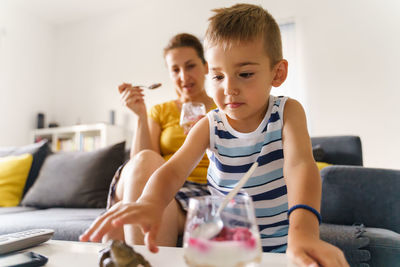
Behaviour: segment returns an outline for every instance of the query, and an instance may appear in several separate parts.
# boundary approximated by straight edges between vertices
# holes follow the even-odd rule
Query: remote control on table
[[[46,241],[50,239],[54,235],[54,230],[50,229],[30,229],[32,230],[27,230],[19,232],[1,235],[0,236],[0,254],[4,254],[20,250],[37,245]]]

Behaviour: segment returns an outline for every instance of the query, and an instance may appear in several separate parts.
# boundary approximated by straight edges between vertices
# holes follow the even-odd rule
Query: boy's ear
[[[275,87],[278,87],[286,80],[288,72],[288,64],[287,60],[283,59],[282,59],[275,65],[273,69],[274,77],[272,81],[271,85]]]

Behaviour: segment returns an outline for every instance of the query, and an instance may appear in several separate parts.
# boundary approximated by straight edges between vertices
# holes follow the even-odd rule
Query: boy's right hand
[[[143,96],[143,89],[140,88],[129,83],[122,83],[118,88],[123,105],[127,107],[132,111],[138,116],[140,117],[144,115],[146,115],[146,108]]]
[[[121,227],[125,224],[132,224],[140,226],[145,236],[145,243],[149,250],[154,253],[158,252],[158,248],[156,244],[156,238],[163,212],[163,209],[152,203],[145,202],[127,203],[119,202],[106,212],[95,220],[89,228],[81,235],[79,239],[84,242],[90,241],[95,242],[100,242],[103,236],[114,228]]]

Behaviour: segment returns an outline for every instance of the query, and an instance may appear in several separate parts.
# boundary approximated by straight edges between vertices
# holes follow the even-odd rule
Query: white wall
[[[400,161],[398,155],[400,144],[398,137],[400,130],[400,109],[398,102],[400,95],[400,77],[397,73],[400,60],[400,36],[399,32],[400,18],[400,1],[380,1],[313,1],[313,10],[306,11],[299,22],[301,29],[301,47],[304,75],[304,87],[309,90],[309,104],[312,126],[312,134],[317,135],[348,134],[360,135],[363,143],[365,165],[400,169]]]
[[[51,100],[55,98],[52,94],[53,84],[52,70],[54,66],[54,34],[51,26],[20,10],[16,10],[9,6],[4,2],[0,2],[0,119],[0,146],[24,145],[30,142],[29,131],[34,128],[36,124],[36,115],[39,111],[50,115],[50,110]]]
[[[260,3],[280,21],[293,20],[296,24],[297,66],[301,71],[297,78],[300,87],[306,92],[305,101],[312,136],[353,134],[362,136],[365,166],[399,168],[397,153],[400,148],[400,142],[397,136],[400,129],[400,109],[397,101],[400,97],[400,79],[396,72],[400,61],[400,36],[397,29],[400,24],[400,2],[395,0],[375,1],[371,0],[335,1],[307,0],[282,0],[246,1]],[[147,102],[149,106],[174,97],[174,91],[169,80],[162,56],[162,49],[173,34],[185,31],[201,37],[205,31],[207,19],[212,8],[231,5],[234,1],[186,1],[182,0],[164,1],[148,0],[145,5],[137,2],[136,6],[114,13],[91,18],[86,20],[57,26],[55,33],[54,82],[51,90],[55,94],[49,114],[62,125],[100,121],[107,121],[110,108],[117,110],[117,123],[132,126],[127,111],[121,107],[116,89],[118,84],[124,81],[139,84],[164,83],[161,89],[147,93]],[[40,99],[32,98],[40,107],[48,107]],[[23,143],[22,137],[14,137],[14,143]],[[28,91],[33,90],[30,86],[19,90]],[[7,122],[16,121],[14,114]],[[24,131],[19,125],[12,128]],[[0,134],[0,142],[4,143],[3,136]],[[18,76],[25,75],[17,72]]]
[[[84,123],[95,120],[107,120],[109,109],[117,109],[117,123],[126,122],[125,110],[121,106],[117,92],[117,86],[123,82],[131,82],[137,84],[163,83],[162,89],[148,93],[148,106],[170,99],[175,96],[174,90],[169,80],[163,57],[163,48],[171,36],[182,31],[190,32],[200,37],[204,31],[209,8],[204,8],[200,2],[176,1],[185,5],[178,8],[167,1],[150,1],[143,5],[107,17],[103,16],[91,19],[84,23],[71,24],[60,26],[57,32],[57,64],[58,98],[58,108],[59,119],[62,124],[71,124],[79,120]],[[69,116],[60,116],[71,105],[77,108],[69,112]],[[200,8],[205,11],[198,12]]]

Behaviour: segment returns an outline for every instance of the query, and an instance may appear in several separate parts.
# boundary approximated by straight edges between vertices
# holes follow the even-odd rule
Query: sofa
[[[333,244],[342,249],[351,266],[399,266],[400,260],[400,203],[396,193],[400,187],[400,170],[375,169],[363,167],[362,149],[360,137],[355,136],[312,137],[313,152],[316,160],[329,166],[321,169],[322,185],[322,200],[321,207],[322,223],[320,229],[321,239]],[[50,228],[56,230],[52,239],[77,241],[79,236],[105,209],[108,186],[116,169],[127,157],[128,153],[124,149],[124,144],[118,144],[97,151],[87,152],[51,153],[45,143],[40,145],[43,159],[36,175],[36,180],[25,189],[20,206],[0,208],[0,234],[4,234],[34,228]],[[75,185],[74,190],[67,189],[71,184]],[[0,157],[5,155],[0,147]],[[81,183],[86,180],[92,180],[88,183]],[[92,190],[81,190],[88,187]]]
[[[107,195],[112,178],[117,169],[125,161],[126,155],[125,142],[120,143],[91,152],[60,152],[52,153],[46,140],[35,144],[21,148],[0,148],[0,157],[29,153],[33,155],[32,167],[35,171],[29,173],[20,204],[15,207],[0,207],[0,235],[35,228],[49,228],[55,231],[53,239],[58,240],[64,240],[77,241],[79,236],[93,221],[99,215],[105,210]]]
[[[400,187],[400,170],[373,168],[363,167],[361,140],[358,136],[312,137],[313,150],[317,148],[320,153],[314,154],[315,159],[332,165],[321,169],[322,187],[321,212],[322,222],[320,229],[320,238],[342,249],[350,265],[366,267],[370,266],[383,267],[400,266],[400,199],[399,195]]]

